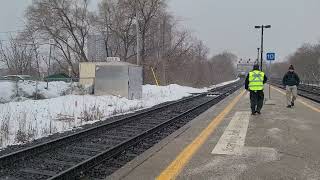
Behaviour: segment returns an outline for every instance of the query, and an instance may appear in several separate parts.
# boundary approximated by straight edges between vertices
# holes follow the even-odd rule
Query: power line
[[[26,32],[27,31],[20,30],[17,30],[13,31],[0,31],[1,34],[5,34],[14,33]]]

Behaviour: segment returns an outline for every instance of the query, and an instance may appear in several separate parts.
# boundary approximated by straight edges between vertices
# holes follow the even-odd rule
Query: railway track
[[[153,109],[126,117],[111,123],[107,123],[63,137],[31,147],[7,154],[0,157],[0,179],[79,179],[83,178],[92,179],[101,179],[111,174],[124,165],[151,147],[164,138],[183,126],[208,109],[212,106],[237,90],[243,85],[243,81],[241,81],[221,87],[216,88],[209,92],[195,95],[178,101],[163,105]]]
[[[316,102],[319,103],[320,103],[320,87],[315,86],[311,86],[302,84],[298,86],[298,94],[301,96]],[[273,80],[269,83],[275,86],[280,88],[285,89],[280,80]]]

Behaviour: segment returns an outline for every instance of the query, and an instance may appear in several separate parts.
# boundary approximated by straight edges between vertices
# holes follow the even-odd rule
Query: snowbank
[[[240,78],[233,80],[224,82],[219,84],[210,86],[210,89],[218,87],[224,86],[228,84],[230,84],[236,82],[240,80]]]
[[[199,93],[207,91],[208,88],[199,89],[181,86],[173,84],[168,86],[160,87],[152,85],[147,85],[143,86],[143,98],[140,100],[130,100],[114,96],[68,95],[55,98],[40,100],[28,100],[21,102],[12,102],[4,104],[0,104],[0,149],[10,145],[23,143],[59,132],[67,131],[81,126],[87,124],[91,124],[112,116],[132,112],[141,109],[150,107],[164,102],[177,100],[190,95],[192,93]],[[60,96],[58,95],[62,93],[56,89],[68,90],[66,89],[70,88],[62,83],[56,83],[56,87],[53,82],[48,91],[41,91],[48,97]],[[28,89],[28,84],[26,84],[25,93],[32,93]],[[1,96],[6,96],[1,90]]]
[[[0,103],[6,102],[10,102],[14,97],[15,95],[15,84],[11,82],[7,82],[3,81],[5,82],[0,82]]]
[[[77,88],[77,84],[75,83],[57,82],[50,82],[49,85],[49,89],[46,89],[47,85],[47,82],[26,81],[15,83],[17,82],[4,81],[0,81],[0,103],[5,103],[13,101],[19,101],[26,100],[29,98],[34,98],[36,91],[39,98],[46,99],[58,97],[66,94]]]
[[[164,86],[146,85],[143,86],[143,103],[148,107],[153,106],[160,103],[177,100],[187,96],[190,96],[192,92],[193,93],[200,93],[205,92],[209,89],[206,88],[200,89],[172,84],[173,85]]]

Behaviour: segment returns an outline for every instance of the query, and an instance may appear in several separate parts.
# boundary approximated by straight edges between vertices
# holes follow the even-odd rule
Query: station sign
[[[267,58],[266,57],[267,61],[274,61],[276,56],[275,53],[268,53],[266,54]]]

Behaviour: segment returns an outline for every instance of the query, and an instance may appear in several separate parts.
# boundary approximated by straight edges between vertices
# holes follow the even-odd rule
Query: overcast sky
[[[204,41],[209,48],[211,54],[216,54],[226,50],[234,53],[240,58],[255,58],[257,49],[260,44],[260,32],[254,28],[254,25],[267,24],[271,24],[273,28],[265,30],[265,51],[273,51],[277,53],[279,58],[284,58],[294,51],[304,43],[317,43],[320,39],[320,25],[319,21],[320,17],[320,0],[168,0],[170,11],[176,15],[180,21],[180,24],[187,27],[192,30],[195,36]],[[1,4],[0,11],[0,32],[9,31],[21,30],[23,27],[23,15],[25,9],[33,0],[0,0]],[[4,39],[4,34],[0,33],[0,39]],[[92,0],[93,2],[98,0]]]

